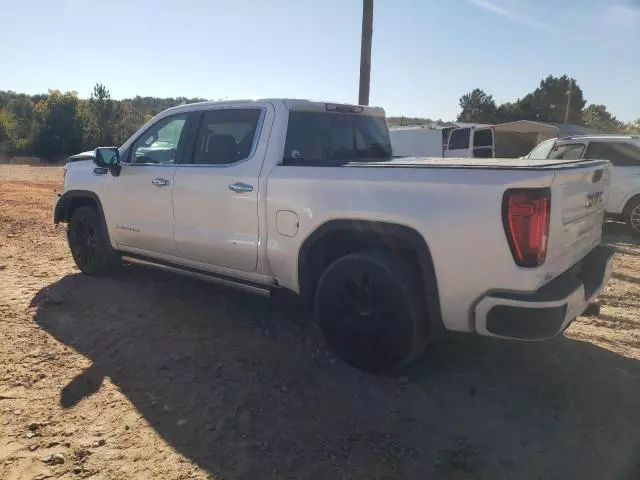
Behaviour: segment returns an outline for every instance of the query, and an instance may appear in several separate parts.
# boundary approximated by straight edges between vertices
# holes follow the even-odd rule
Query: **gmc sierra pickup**
[[[347,363],[375,373],[392,370],[416,359],[441,330],[452,330],[513,339],[535,340],[554,337],[584,310],[610,278],[613,251],[600,244],[610,165],[604,161],[393,158],[383,109],[297,100],[273,99],[256,101],[212,102],[179,106],[158,114],[119,148],[105,148],[72,157],[65,170],[64,188],[55,201],[54,222],[68,222],[68,242],[77,267],[87,275],[105,275],[123,263],[136,263],[206,279],[264,294],[280,288],[298,293],[310,305],[328,344]]]

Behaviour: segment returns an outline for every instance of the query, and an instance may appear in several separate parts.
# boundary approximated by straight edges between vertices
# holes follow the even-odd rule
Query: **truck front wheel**
[[[428,320],[417,274],[402,260],[383,251],[367,250],[346,255],[335,260],[323,273],[318,284],[315,299],[315,316],[329,347],[345,362],[357,368],[374,373],[382,373],[392,371],[409,363],[419,357],[427,346]]]
[[[108,274],[121,264],[118,255],[111,246],[101,218],[95,208],[88,206],[80,206],[74,211],[69,222],[67,233],[69,246],[74,260],[78,268],[85,274],[91,276],[99,276]]]

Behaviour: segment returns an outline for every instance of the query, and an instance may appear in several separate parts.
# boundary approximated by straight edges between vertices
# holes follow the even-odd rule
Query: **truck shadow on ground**
[[[101,280],[72,274],[39,292],[31,304],[37,307],[35,322],[57,339],[90,359],[94,363],[60,391],[60,404],[69,409],[99,390],[105,378],[110,378],[168,444],[218,478],[594,478],[640,478],[640,363],[593,345],[567,338],[536,344],[496,341],[471,335],[454,336],[433,346],[421,361],[401,379],[371,377],[348,368],[327,353],[313,326],[285,302],[263,299],[166,274],[130,267],[120,276]]]

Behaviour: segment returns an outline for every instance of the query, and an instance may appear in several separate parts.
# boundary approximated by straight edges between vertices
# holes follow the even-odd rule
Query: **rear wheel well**
[[[313,305],[317,284],[323,272],[335,260],[350,253],[363,250],[378,249],[389,253],[410,267],[414,273],[425,300],[433,330],[443,330],[435,272],[430,252],[426,243],[422,236],[410,227],[383,222],[336,220],[323,225],[306,240],[301,249],[298,260],[298,275],[301,295],[307,305]]]

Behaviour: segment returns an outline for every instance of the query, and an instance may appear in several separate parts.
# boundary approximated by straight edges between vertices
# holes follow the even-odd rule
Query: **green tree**
[[[527,115],[520,102],[520,99],[515,102],[506,102],[500,105],[497,109],[496,119],[496,123],[507,122],[515,121],[525,119]]]
[[[593,128],[606,133],[614,133],[620,131],[624,124],[617,119],[608,112],[605,105],[599,105],[591,104],[583,110],[582,117],[584,124],[589,127]]]
[[[517,102],[523,114],[524,119],[563,123],[565,119],[565,113],[567,109],[567,102],[570,94],[570,101],[568,123],[577,124],[582,124],[582,111],[586,103],[582,90],[574,79],[567,76],[555,77],[551,75],[541,80],[538,88]]]
[[[118,104],[111,99],[109,90],[102,83],[97,83],[94,88],[89,100],[89,108],[92,118],[91,125],[96,131],[96,142],[97,146],[110,145],[114,145],[114,137],[113,133],[118,114]]]
[[[459,103],[461,111],[457,119],[462,122],[481,123],[492,123],[496,120],[498,109],[492,95],[489,95],[482,90],[476,88],[471,92],[464,95],[459,99]]]
[[[0,151],[12,153],[16,150],[18,139],[17,137],[18,123],[14,114],[9,111],[4,109],[0,109]]]
[[[638,117],[635,121],[626,123],[622,125],[621,129],[623,132],[630,133],[639,133],[640,135],[640,117]]]
[[[118,109],[119,109],[118,120],[114,125],[114,129],[113,133],[114,137],[113,145],[121,145],[145,123],[149,120],[143,113],[133,107],[129,101],[120,101]]]
[[[46,159],[55,159],[78,152],[83,148],[84,127],[80,112],[80,102],[76,92],[70,92],[62,93],[58,90],[50,90],[47,97],[36,104],[35,109],[35,123],[32,141],[33,152]]]
[[[390,127],[406,126],[423,125],[431,125],[438,122],[427,118],[415,117],[406,117],[402,116],[398,117],[392,117],[387,117],[387,121]]]

